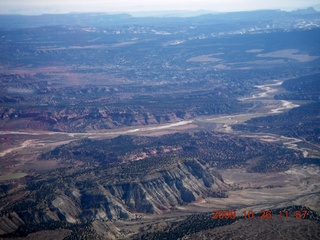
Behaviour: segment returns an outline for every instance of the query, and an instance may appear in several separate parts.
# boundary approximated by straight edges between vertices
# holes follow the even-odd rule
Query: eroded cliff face
[[[120,199],[124,207],[131,209],[138,212],[162,214],[165,211],[169,211],[171,207],[192,202],[200,198],[208,196],[227,189],[226,185],[210,173],[211,172],[198,162],[196,161],[192,161],[175,164],[172,168],[145,175],[140,181],[129,182],[120,184],[105,186],[115,199]]]
[[[228,186],[215,176],[210,169],[196,160],[184,160],[172,158],[157,162],[147,161],[145,169],[134,169],[132,165],[112,167],[101,169],[88,169],[74,175],[71,170],[68,176],[60,177],[61,174],[53,173],[58,177],[51,181],[39,181],[33,185],[29,186],[29,191],[26,196],[10,206],[1,216],[0,234],[14,232],[20,225],[41,224],[56,221],[77,224],[88,221],[101,220],[134,219],[137,213],[152,214],[161,214],[169,210],[173,207],[189,203],[208,196],[225,197]]]
[[[84,132],[93,130],[117,128],[123,126],[140,126],[156,124],[160,124],[172,122],[176,122],[185,118],[178,117],[179,114],[175,111],[164,114],[158,114],[142,107],[136,108],[118,108],[96,107],[76,107],[56,109],[45,111],[41,109],[30,108],[26,109],[10,108],[0,108],[0,126],[10,125],[10,129],[15,130],[23,129],[44,130],[67,132]]]

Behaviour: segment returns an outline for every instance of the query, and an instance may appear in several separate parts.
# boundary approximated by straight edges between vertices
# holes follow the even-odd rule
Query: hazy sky
[[[71,0],[53,0],[49,1],[45,0],[0,0],[0,13],[17,13],[30,14],[53,13],[82,12],[125,12],[148,11],[171,10],[207,10],[223,12],[263,9],[274,9],[293,10],[299,8],[304,8],[317,5],[320,6],[320,0],[158,0],[154,1],[150,0]]]

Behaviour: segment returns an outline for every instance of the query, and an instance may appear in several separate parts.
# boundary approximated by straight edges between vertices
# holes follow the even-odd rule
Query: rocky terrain
[[[234,219],[212,220],[212,215],[208,214],[200,214],[189,217],[184,221],[175,223],[161,230],[139,236],[134,239],[137,239],[209,239],[219,238],[224,239],[246,239],[250,238],[257,239],[260,237],[267,239],[271,239],[275,237],[281,239],[287,237],[291,237],[295,239],[315,239],[319,237],[319,216],[313,211],[302,206],[291,206],[286,208],[269,210],[273,213],[272,219],[262,219],[260,214],[256,214],[253,219],[246,219],[240,216]],[[309,213],[305,219],[296,219],[292,217],[288,218],[279,218],[276,214],[280,211],[287,212],[294,216],[295,211],[300,211],[303,209],[307,210]],[[306,230],[305,234],[301,233]]]
[[[6,206],[6,209],[1,211],[1,233],[10,232],[22,226],[28,232],[29,225],[36,224],[42,224],[50,226],[52,222],[61,222],[61,228],[64,222],[74,224],[98,219],[102,221],[125,219],[136,219],[136,213],[143,214],[160,214],[168,211],[175,206],[192,202],[207,196],[226,197],[226,191],[229,187],[213,174],[206,170],[205,166],[195,160],[163,159],[150,159],[110,168],[88,168],[82,171],[77,171],[70,169],[61,175],[61,171],[51,173],[48,179],[34,180],[32,184],[23,190],[19,189],[10,193],[9,189],[2,194],[21,195],[21,199]]]
[[[2,234],[16,231],[17,236],[34,232],[34,224],[40,224],[39,228],[48,230],[57,228],[76,229],[79,224],[87,223],[92,227],[93,222],[98,220],[114,228],[113,221],[133,221],[139,216],[145,218],[153,214],[160,215],[173,211],[177,206],[182,206],[209,198],[228,198],[228,192],[235,187],[225,183],[218,169],[243,167],[249,171],[262,172],[283,171],[293,164],[301,164],[301,157],[297,157],[298,153],[292,150],[284,150],[278,143],[265,143],[249,138],[241,138],[226,134],[207,132],[197,132],[192,134],[182,134],[166,135],[158,137],[145,137],[123,136],[106,140],[95,140],[85,139],[72,142],[58,147],[39,156],[40,162],[56,159],[62,164],[68,164],[73,167],[56,170],[13,183],[1,185],[2,204],[1,213],[1,228]],[[270,158],[270,153],[277,157]],[[116,234],[120,234],[117,229]]]
[[[30,16],[0,16],[0,85],[0,238],[23,239],[191,239],[219,238],[272,239],[319,239],[319,161],[320,157],[319,138],[320,14],[313,9],[291,13],[280,11],[265,11],[246,13],[212,14],[188,18],[137,18],[127,15],[84,14],[80,19],[78,14]],[[234,218],[212,220],[212,210],[236,210],[239,214]],[[259,221],[259,212],[270,208],[274,217]],[[289,217],[282,220],[276,217],[280,211],[288,211]],[[295,219],[296,212],[307,211],[306,217]],[[251,210],[253,220],[240,214]]]

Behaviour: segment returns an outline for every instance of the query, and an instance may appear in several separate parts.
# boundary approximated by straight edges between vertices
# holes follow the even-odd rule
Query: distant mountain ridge
[[[68,25],[73,26],[111,26],[139,24],[147,22],[152,23],[158,23],[164,21],[175,19],[179,22],[183,23],[194,22],[206,20],[215,21],[229,21],[242,19],[243,20],[256,20],[260,19],[269,20],[283,18],[290,18],[299,16],[316,15],[320,14],[314,8],[310,7],[310,8],[289,12],[278,10],[259,10],[255,11],[233,12],[222,13],[207,11],[170,11],[148,12],[124,13],[81,13],[59,14],[27,15],[0,15],[0,28],[22,28],[26,27],[28,28],[46,26]]]

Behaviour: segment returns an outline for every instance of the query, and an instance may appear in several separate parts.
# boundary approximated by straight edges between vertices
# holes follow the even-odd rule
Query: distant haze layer
[[[267,0],[226,0],[222,1],[218,0],[166,0],[158,1],[140,0],[136,1],[120,0],[94,0],[90,1],[82,0],[57,0],[53,2],[38,0],[12,0],[8,1],[0,1],[0,14],[32,14],[55,13],[84,12],[126,12],[149,11],[166,11],[170,10],[189,11],[203,10],[210,11],[223,12],[244,11],[264,9],[273,9],[292,10],[310,7],[314,7],[318,8],[320,4],[320,0]]]

